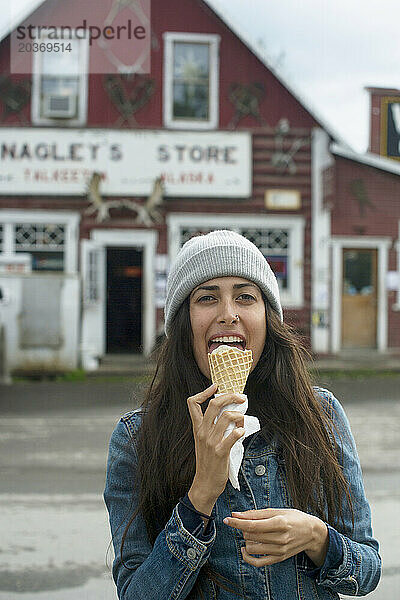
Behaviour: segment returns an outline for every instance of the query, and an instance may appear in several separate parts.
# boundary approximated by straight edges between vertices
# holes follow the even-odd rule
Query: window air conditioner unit
[[[76,113],[76,102],[77,98],[76,95],[59,95],[49,94],[44,97],[43,116],[50,118],[64,118],[66,119],[74,117]]]

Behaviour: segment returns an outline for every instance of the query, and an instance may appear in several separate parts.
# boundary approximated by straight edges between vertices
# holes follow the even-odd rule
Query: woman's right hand
[[[244,415],[235,411],[224,411],[216,424],[215,421],[224,405],[234,403],[241,404],[245,401],[239,394],[227,393],[212,398],[203,416],[201,405],[217,391],[217,386],[213,384],[202,392],[188,398],[187,402],[192,422],[195,446],[196,466],[195,476],[189,492],[189,498],[196,509],[210,515],[215,502],[225,488],[229,473],[229,459],[230,451],[235,442],[244,435]],[[227,428],[231,423],[235,424],[233,431],[224,439],[224,434]]]

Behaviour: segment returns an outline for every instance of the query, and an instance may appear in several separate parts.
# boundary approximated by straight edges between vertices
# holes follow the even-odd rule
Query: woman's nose
[[[236,321],[238,321],[238,316],[236,313],[235,307],[230,303],[227,302],[221,305],[220,311],[217,319],[218,323],[223,323],[232,324]]]

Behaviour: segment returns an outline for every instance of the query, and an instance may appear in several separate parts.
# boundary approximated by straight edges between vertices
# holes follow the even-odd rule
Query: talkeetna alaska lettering
[[[2,142],[0,146],[0,158],[3,162],[8,159],[12,161],[26,160],[55,161],[72,161],[77,162],[85,160],[89,160],[96,161],[101,145],[90,143],[86,144],[80,143],[74,143],[68,144],[62,148],[55,142],[50,144],[42,142],[36,144],[24,143],[6,143]],[[120,161],[123,157],[122,150],[120,144],[111,144],[108,149],[109,154],[108,158],[113,161]]]
[[[24,171],[24,181],[29,182],[52,183],[52,182],[71,183],[79,183],[86,182],[93,172],[88,169],[82,168],[78,169],[60,168],[52,170],[50,169],[34,169],[26,168]],[[102,172],[102,181],[108,180],[106,174]]]
[[[177,174],[171,173],[166,172],[161,174],[164,183],[172,185],[181,184],[189,184],[193,183],[202,184],[213,184],[215,181],[215,177],[213,173],[193,172],[186,172]]]

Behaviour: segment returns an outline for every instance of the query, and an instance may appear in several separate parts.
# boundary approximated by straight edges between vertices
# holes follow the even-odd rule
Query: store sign
[[[301,195],[298,190],[290,189],[270,189],[265,191],[265,206],[267,209],[280,210],[297,210],[301,208]]]
[[[202,132],[124,131],[89,129],[75,130],[34,128],[0,128],[0,194],[59,195],[83,195],[94,171],[101,174],[100,194],[105,195],[146,196],[150,194],[156,177],[163,176],[167,196],[230,197],[248,197],[251,193],[251,136],[246,132]]]
[[[381,154],[391,158],[400,159],[400,97],[387,97],[382,99],[382,107],[381,111],[382,117],[381,146]]]
[[[24,274],[31,273],[32,269],[32,258],[31,254],[27,253],[23,253],[13,254],[2,253],[0,256],[0,274]]]

